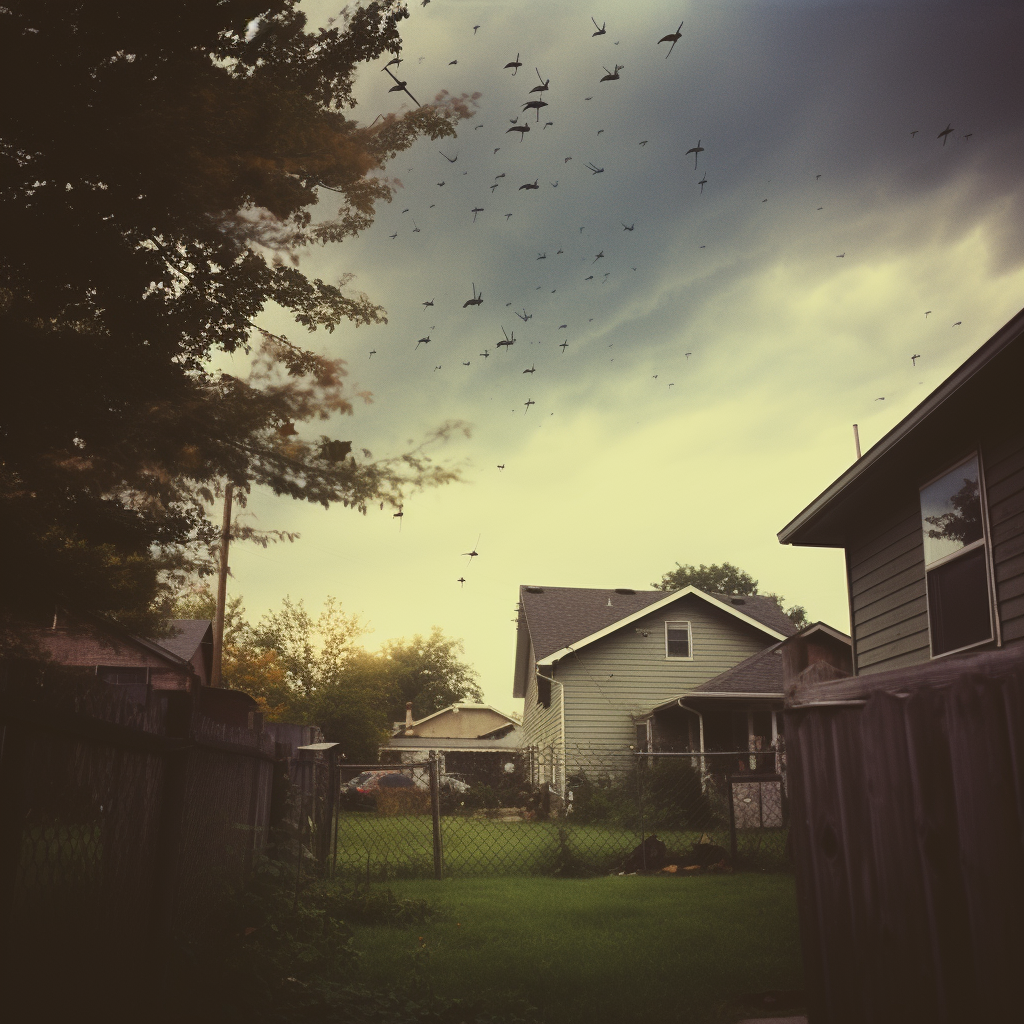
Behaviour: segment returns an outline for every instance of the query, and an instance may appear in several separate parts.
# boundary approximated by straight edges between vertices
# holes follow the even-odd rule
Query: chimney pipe
[[[406,707],[405,728],[407,730],[411,728],[413,724],[412,707],[412,702],[407,702]]]

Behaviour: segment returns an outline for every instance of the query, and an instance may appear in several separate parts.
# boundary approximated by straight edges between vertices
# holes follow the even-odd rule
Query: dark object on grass
[[[643,840],[628,856],[623,863],[622,868],[623,872],[630,873],[642,870],[659,870],[669,861],[666,844],[653,834]]]
[[[725,849],[709,841],[696,843],[689,854],[685,857],[684,866],[691,866],[695,865],[703,868],[707,868],[716,865],[727,865],[729,855]]]

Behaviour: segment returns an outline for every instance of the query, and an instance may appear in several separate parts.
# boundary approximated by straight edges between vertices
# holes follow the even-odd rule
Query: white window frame
[[[994,584],[987,495],[982,454],[979,447],[919,486],[919,517],[920,513],[920,494],[928,487],[976,459],[978,467],[979,498],[981,513],[983,536],[978,540],[932,562],[924,564],[924,575],[927,623],[929,638],[929,655],[931,659],[942,658],[993,643],[1001,647],[1001,636],[998,616],[995,612],[997,605]],[[947,565],[957,558],[980,548],[984,548],[984,559],[990,630],[990,637],[961,647],[936,654],[934,650],[928,579],[929,572]],[[921,526],[923,544],[924,523],[922,519]]]
[[[664,626],[665,660],[683,660],[692,661],[694,652],[692,625],[690,620],[664,620]],[[687,630],[689,654],[686,656],[670,655],[668,645],[669,641],[668,634],[670,627],[677,628],[684,624]]]

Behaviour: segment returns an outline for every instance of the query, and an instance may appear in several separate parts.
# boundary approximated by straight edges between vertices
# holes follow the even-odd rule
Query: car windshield
[[[374,777],[374,773],[370,772],[364,772],[351,780],[347,785],[358,787],[364,785]]]
[[[379,786],[387,788],[395,788],[412,787],[416,785],[411,778],[400,774],[388,774],[380,777]]]

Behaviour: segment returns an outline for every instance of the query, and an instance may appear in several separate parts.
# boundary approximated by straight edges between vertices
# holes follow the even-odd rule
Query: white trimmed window
[[[920,493],[930,643],[932,657],[954,652],[990,641],[993,637],[987,550],[983,508],[982,482],[978,455],[974,455],[921,488]]]
[[[665,655],[667,659],[692,659],[691,629],[689,621],[665,621]]]

